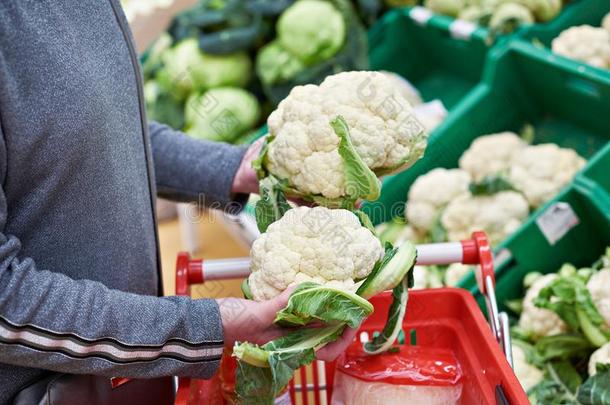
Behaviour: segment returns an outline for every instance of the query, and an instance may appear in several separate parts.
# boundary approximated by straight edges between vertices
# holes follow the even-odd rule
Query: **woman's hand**
[[[290,329],[281,328],[273,324],[277,312],[285,307],[293,288],[290,288],[277,297],[271,300],[260,302],[236,298],[217,299],[219,305],[224,334],[225,346],[232,347],[236,341],[253,343],[261,345],[289,333]],[[332,361],[342,354],[355,337],[357,329],[346,328],[340,339],[325,346],[316,353],[317,359],[325,361]]]
[[[235,298],[226,298],[217,300],[219,307],[224,333],[225,345],[232,347],[236,341],[263,344],[269,341],[286,334],[288,331],[277,326],[273,322],[277,313],[286,306],[289,296],[293,289],[288,289],[274,299],[260,302],[250,300]]]
[[[234,178],[231,191],[234,193],[258,193],[259,187],[258,179],[256,173],[252,167],[252,161],[258,158],[265,138],[262,137],[250,145],[243,158]]]

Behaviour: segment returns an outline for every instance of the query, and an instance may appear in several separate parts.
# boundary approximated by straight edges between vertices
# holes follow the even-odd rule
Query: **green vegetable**
[[[295,1],[293,0],[248,0],[245,5],[246,9],[253,13],[260,14],[266,17],[269,16],[275,16],[279,14],[285,10],[289,6]]]
[[[185,117],[186,125],[185,132],[195,138],[228,142],[232,142],[242,134],[254,128],[260,119],[261,113],[257,99],[250,93],[243,89],[231,87],[218,87],[203,93],[193,93],[187,100],[185,107]]]
[[[492,195],[504,191],[514,191],[515,189],[513,185],[509,181],[507,178],[501,175],[497,175],[495,176],[486,176],[479,182],[474,182],[469,185],[469,189],[472,195]]]
[[[224,55],[213,55],[202,52],[199,48],[197,40],[191,38],[180,42],[164,52],[162,58],[164,67],[157,74],[156,80],[161,86],[179,100],[184,100],[191,91],[205,90],[216,87],[227,86],[241,87],[247,84],[250,78],[251,63],[247,53],[240,52]]]
[[[260,347],[247,343],[236,343],[233,349],[233,355],[238,359],[236,391],[240,403],[251,405],[266,404],[273,404],[276,397],[286,386],[291,379],[296,369],[311,363],[315,360],[315,351],[330,342],[337,340],[341,335],[345,327],[344,323],[318,328],[304,328],[298,329],[285,336],[272,341]]]
[[[262,82],[267,85],[271,85],[275,83],[289,81],[306,68],[306,65],[299,59],[288,51],[275,39],[260,49],[256,59],[256,71],[258,76]]]
[[[144,95],[146,106],[146,110],[148,119],[169,125],[171,127],[178,130],[183,128],[184,124],[184,112],[182,104],[164,90],[154,81],[150,80],[144,84]]]
[[[580,375],[569,362],[562,361],[548,363],[545,369],[547,374],[547,378],[532,388],[528,393],[529,398],[533,405],[562,404],[578,404],[576,397],[578,387],[582,382]]]
[[[242,283],[241,286],[241,288],[244,298],[252,300],[253,299],[253,295],[250,289],[248,282],[248,278],[245,278]]]
[[[285,10],[280,17],[276,25],[278,39],[283,48],[295,56],[304,63],[308,65],[323,61],[335,55],[343,45],[346,35],[346,25],[342,15],[330,2],[323,0],[300,0]],[[320,21],[320,16],[324,16],[323,22]]]
[[[532,388],[528,393],[530,401],[535,405],[606,405],[610,404],[610,364],[597,364],[597,374],[590,377],[583,383],[582,378],[576,369],[567,361],[549,363],[546,368],[546,377],[543,381]]]
[[[393,300],[388,312],[388,319],[381,333],[368,342],[364,343],[364,351],[369,354],[377,354],[382,353],[390,349],[396,340],[402,328],[403,320],[405,315],[408,298],[408,277],[404,277],[400,284],[392,290],[392,298]]]
[[[351,140],[347,124],[342,116],[337,116],[330,124],[334,131],[340,139],[340,142],[338,151],[344,163],[346,180],[346,193],[355,201],[361,198],[368,200],[376,200],[380,194],[380,182],[376,175],[366,164],[357,152]]]
[[[592,300],[591,296],[586,286],[586,279],[584,279],[577,273],[565,271],[565,275],[559,277],[540,291],[539,295],[535,301],[535,305],[553,311],[567,323],[572,330],[581,331],[594,346],[599,347],[610,340],[610,331],[605,330],[603,325],[604,321]]]
[[[367,214],[360,210],[358,210],[354,211],[354,213],[358,218],[362,226],[369,230],[374,235],[376,235],[376,230],[369,217]]]
[[[306,325],[315,321],[320,321],[327,324],[343,323],[353,328],[358,327],[364,318],[373,312],[373,306],[365,299],[355,294],[309,282],[300,284],[291,295],[285,308],[277,313],[275,323],[285,326],[299,326]]]
[[[174,20],[168,31],[177,42],[191,37],[198,41],[200,49],[211,54],[226,54],[249,49],[259,37],[262,29],[262,19],[260,13],[251,11],[244,0],[201,0],[197,5],[179,14]]]
[[[268,176],[260,181],[259,185],[260,189],[260,197],[255,206],[255,218],[260,232],[265,232],[268,226],[279,219],[291,208],[284,195],[284,188],[283,183],[279,181],[273,176]]]
[[[409,242],[405,242],[395,249],[391,244],[387,243],[385,247],[386,252],[382,260],[378,262],[364,282],[358,289],[356,293],[362,297],[368,299],[384,291],[390,290],[399,285],[407,277],[415,264],[417,254],[415,246]]]
[[[597,373],[586,381],[578,390],[577,400],[584,405],[606,405],[610,404],[610,364],[597,364]]]
[[[569,334],[561,334],[543,337],[535,343],[535,347],[538,357],[544,362],[551,360],[567,360],[575,358],[585,358],[589,356],[593,348],[590,342],[580,334],[571,333]]]
[[[284,11],[276,27],[278,37],[258,52],[256,63],[257,70],[263,86],[263,90],[271,102],[276,105],[287,96],[293,87],[310,83],[319,84],[326,76],[343,71],[364,70],[368,69],[368,50],[366,32],[349,0],[300,0]],[[328,10],[328,13],[318,14],[314,10]],[[320,23],[319,15],[324,15],[324,24]],[[303,17],[298,18],[294,8]],[[342,38],[330,35],[342,34]]]
[[[407,225],[407,224],[403,216],[397,216],[391,220],[376,227],[376,233],[381,242],[384,244],[387,242],[394,244],[395,242],[404,231]]]
[[[428,233],[430,241],[434,243],[446,242],[448,239],[448,234],[442,223],[442,219],[443,209],[437,215],[433,223],[433,224]]]
[[[158,70],[162,68],[163,63],[162,60],[162,56],[165,51],[171,47],[172,39],[167,33],[163,33],[159,38],[157,38],[148,51],[142,64],[142,71],[145,82],[153,78]]]

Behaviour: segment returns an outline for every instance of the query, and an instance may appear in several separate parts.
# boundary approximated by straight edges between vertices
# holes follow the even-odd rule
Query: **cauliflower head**
[[[598,363],[605,364],[610,364],[610,341],[593,352],[589,359],[588,370],[589,376],[594,376],[597,372],[596,367]]]
[[[512,350],[514,369],[516,375],[525,392],[533,387],[542,381],[544,377],[543,371],[528,362],[525,351],[517,344],[512,344]]]
[[[608,32],[610,33],[610,12],[606,14],[602,20],[601,26]]]
[[[468,239],[475,230],[484,230],[488,235],[492,244],[497,244],[518,228],[523,220],[528,216],[529,208],[527,201],[521,194],[513,191],[503,191],[492,195],[484,195],[474,196],[470,194],[464,194],[452,200],[445,209],[441,217],[441,223],[446,230],[450,241],[456,241]]]
[[[460,263],[454,263],[449,265],[445,272],[445,284],[448,286],[457,286],[461,280],[471,272],[472,272],[473,268],[471,265],[467,265]]]
[[[550,274],[539,277],[535,280],[527,291],[523,301],[523,309],[519,321],[519,326],[528,333],[535,339],[561,333],[567,331],[567,326],[559,316],[550,310],[536,307],[534,303],[541,290],[555,280],[559,276],[556,274]]]
[[[348,194],[344,164],[338,149],[340,140],[329,123],[340,114],[349,126],[351,140],[356,152],[368,167],[377,175],[386,174],[409,166],[421,157],[426,146],[427,135],[422,126],[415,118],[410,105],[390,78],[378,72],[355,71],[341,73],[327,77],[319,86],[315,85],[296,86],[268,118],[268,124],[270,136],[265,164],[268,171],[277,178],[288,180],[289,186],[299,193],[305,195],[318,195],[331,199],[340,198]]]
[[[523,193],[531,206],[537,207],[553,197],[560,189],[571,181],[574,176],[585,164],[585,160],[573,150],[568,148],[561,148],[553,143],[528,146],[513,156],[508,178],[512,185]]]
[[[589,25],[582,25],[569,28],[565,30],[556,38],[552,42],[552,51],[563,56],[581,61],[593,66],[603,68],[610,68],[610,31],[606,29],[598,27],[593,27]]]
[[[254,300],[266,300],[274,297],[290,286],[309,281],[346,290],[353,290],[355,285],[354,280],[366,277],[372,270],[375,264],[383,255],[384,251],[380,242],[368,229],[362,226],[357,216],[348,210],[338,209],[299,207],[287,211],[282,218],[270,225],[267,229],[253,244],[251,250],[251,274],[248,281]]]
[[[587,283],[587,288],[591,295],[592,300],[600,314],[604,319],[606,328],[610,329],[610,268],[605,268],[593,274]],[[609,350],[609,356],[610,354],[610,347]]]
[[[441,210],[452,200],[468,191],[470,180],[470,175],[466,171],[458,169],[452,169],[436,168],[425,174],[418,177],[409,190],[405,211],[408,223],[422,232],[426,232],[430,230],[434,224]]]
[[[459,167],[469,173],[474,181],[480,181],[487,176],[492,176],[507,172],[509,170],[513,156],[527,146],[527,143],[521,139],[518,135],[512,132],[501,132],[501,133],[486,135],[479,137],[473,141],[469,148],[463,153],[459,160]]]

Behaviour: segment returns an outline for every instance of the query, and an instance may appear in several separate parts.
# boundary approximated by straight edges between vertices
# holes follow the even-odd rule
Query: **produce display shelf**
[[[518,37],[523,40],[541,45],[544,53],[552,54],[551,47],[552,40],[560,35],[561,32],[573,26],[588,25],[599,27],[604,16],[610,12],[610,2],[606,0],[580,0],[567,5],[562,13],[556,18],[544,24],[538,24],[526,27],[518,31]],[[578,66],[580,69],[589,70],[593,69],[603,75],[610,76],[610,70],[606,69],[597,68],[575,60],[558,55],[556,55],[557,59],[567,64]]]
[[[470,42],[476,42],[490,48],[498,44],[504,44],[519,38],[533,39],[538,37],[545,45],[550,46],[550,41],[564,29],[573,25],[588,24],[597,25],[601,19],[600,13],[604,10],[609,11],[607,0],[573,0],[566,2],[559,14],[554,18],[545,22],[539,22],[519,26],[512,32],[504,34],[492,33],[489,28],[455,18],[435,13],[429,10],[417,11],[417,15],[425,15],[418,19],[430,26],[441,28],[457,39]],[[424,9],[416,6],[415,9]]]
[[[410,169],[385,181],[379,201],[362,204],[362,209],[370,215],[374,224],[385,222],[395,216],[404,214],[404,204],[409,188],[416,178],[436,167],[452,168],[457,166],[459,157],[475,138],[481,135],[508,130],[519,131],[525,124],[532,124],[535,130],[534,143],[554,142],[563,147],[573,148],[589,162],[578,177],[597,186],[596,198],[604,200],[610,192],[610,181],[607,174],[610,161],[608,119],[610,115],[610,78],[594,70],[583,70],[570,64],[565,64],[525,41],[514,41],[509,44],[492,49],[489,53],[483,80],[449,116],[443,126],[430,141],[424,157]],[[472,287],[471,283],[461,283],[462,287]]]
[[[496,293],[499,309],[506,310],[506,301],[524,296],[523,281],[526,274],[533,271],[544,273],[556,272],[565,263],[570,263],[578,267],[586,267],[597,260],[610,244],[610,201],[599,200],[588,184],[579,178],[569,187],[548,203],[517,232],[500,246],[500,260],[496,260],[497,293]],[[551,218],[558,233],[566,233],[554,243],[549,243],[540,225],[544,220]],[[470,276],[466,281],[482,308],[485,307],[483,298],[476,290],[476,280]]]
[[[464,41],[456,38],[447,31],[442,17],[435,17],[425,21],[420,16],[422,8],[399,8],[386,13],[383,18],[372,27],[369,33],[369,58],[371,69],[392,71],[399,74],[413,84],[419,91],[424,101],[440,99],[449,111],[459,103],[462,99],[476,84],[480,79],[487,49],[482,41]]]

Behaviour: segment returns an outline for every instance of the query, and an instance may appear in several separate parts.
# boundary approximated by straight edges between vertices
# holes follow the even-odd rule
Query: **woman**
[[[249,164],[256,151],[232,146],[194,140],[165,126],[146,122],[138,61],[126,21],[117,0],[1,0],[0,5],[0,388],[0,404],[11,403],[20,391],[48,376],[48,371],[72,374],[150,378],[174,375],[207,378],[216,371],[223,345],[231,345],[236,339],[262,343],[279,334],[272,323],[276,311],[286,303],[286,294],[270,302],[256,303],[243,300],[193,300],[183,297],[162,297],[155,220],[155,194],[178,201],[201,201],[209,207],[238,211],[258,185]],[[334,358],[354,336],[351,330],[341,341],[321,351],[321,359]]]

